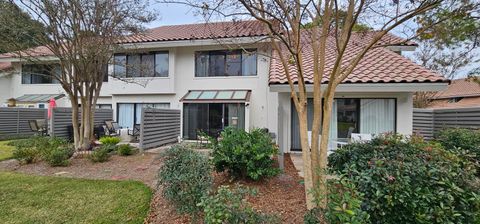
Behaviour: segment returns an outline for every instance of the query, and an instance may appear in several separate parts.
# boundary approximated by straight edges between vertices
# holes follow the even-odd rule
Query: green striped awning
[[[248,102],[250,98],[251,90],[190,90],[181,98],[180,102],[191,103],[237,103]]]
[[[51,98],[53,98],[56,100],[57,100],[65,96],[64,94],[26,94],[14,99],[20,103],[24,102],[35,103],[48,103]]]

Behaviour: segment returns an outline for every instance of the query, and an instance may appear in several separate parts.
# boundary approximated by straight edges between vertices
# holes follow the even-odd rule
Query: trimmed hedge
[[[329,166],[335,173],[346,176],[355,185],[357,190],[363,195],[362,210],[367,212],[370,216],[371,223],[479,223],[480,203],[478,186],[473,186],[476,181],[475,168],[472,163],[462,158],[456,154],[443,149],[439,144],[429,143],[417,138],[407,138],[397,135],[387,135],[375,138],[369,143],[351,144],[335,151],[329,158]]]

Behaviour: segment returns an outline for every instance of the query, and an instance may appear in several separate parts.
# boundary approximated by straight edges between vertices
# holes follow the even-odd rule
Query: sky
[[[205,21],[199,16],[194,16],[194,10],[189,7],[184,5],[176,4],[168,3],[170,4],[160,3],[153,4],[153,9],[157,14],[157,19],[146,26],[150,28],[156,27],[164,25],[175,25],[182,24],[199,23]]]

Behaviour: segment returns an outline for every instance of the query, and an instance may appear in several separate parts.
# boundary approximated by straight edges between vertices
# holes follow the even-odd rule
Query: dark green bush
[[[444,129],[436,136],[436,140],[447,150],[457,151],[460,150],[465,150],[472,154],[473,154],[473,161],[480,162],[480,131],[476,130],[464,129]]]
[[[362,210],[367,212],[370,216],[370,220],[374,223],[479,223],[480,207],[479,190],[472,185],[475,181],[475,169],[471,162],[443,149],[437,144],[427,143],[415,138],[408,139],[397,135],[386,135],[374,139],[369,143],[352,144],[337,150],[329,156],[329,165],[334,172],[346,176],[363,196]]]
[[[220,135],[221,140],[213,146],[213,163],[217,171],[221,172],[226,171],[231,175],[235,177],[244,178],[248,177],[254,180],[258,180],[264,177],[268,177],[273,176],[279,173],[279,169],[274,167],[274,161],[272,158],[278,151],[277,147],[273,142],[270,136],[261,129],[254,129],[249,133],[240,129],[229,127],[224,130]]]
[[[255,192],[246,188],[238,187],[232,190],[227,186],[220,186],[218,189],[216,194],[209,196],[203,197],[198,206],[203,208],[204,216],[204,222],[207,223],[217,224],[228,223],[279,223],[278,217],[262,214],[255,211],[248,203],[245,199],[245,196],[254,194]]]
[[[100,147],[92,152],[89,156],[89,159],[93,162],[105,162],[109,160],[110,156],[109,148],[108,146],[104,147],[100,146],[102,147]]]
[[[111,136],[104,136],[99,139],[99,142],[103,145],[114,145],[118,144],[121,140],[119,137]]]
[[[44,160],[51,166],[68,166],[70,161],[69,162],[69,158],[73,156],[74,150],[70,147],[57,147],[55,148],[51,148],[44,153],[43,156]]]
[[[207,157],[190,149],[184,145],[174,145],[161,155],[164,159],[164,163],[159,172],[159,184],[162,188],[164,197],[174,204],[176,208],[179,212],[194,215],[200,211],[200,207],[195,206],[200,202],[201,198],[207,194],[212,186],[212,170]]]
[[[133,155],[135,152],[136,151],[134,147],[128,144],[121,144],[123,145],[119,145],[116,150],[117,150],[117,154],[122,156],[126,156]]]

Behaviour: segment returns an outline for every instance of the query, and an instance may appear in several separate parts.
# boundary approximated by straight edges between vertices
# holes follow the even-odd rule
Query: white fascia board
[[[58,61],[59,59],[55,56],[42,56],[38,57],[35,57],[35,59],[29,59],[29,57],[18,57],[4,58],[0,58],[0,62],[27,62],[44,61]]]
[[[437,83],[355,83],[341,84],[336,87],[336,92],[406,92],[429,91],[440,91],[444,90],[448,87],[448,83],[444,82]],[[290,88],[288,84],[273,84],[269,86],[270,92],[290,92]],[[306,86],[307,92],[313,92],[313,85],[307,84]],[[325,84],[322,85],[322,91],[328,86]]]
[[[145,42],[138,43],[122,44],[121,46],[126,49],[140,49],[159,48],[182,47],[195,46],[218,45],[240,45],[247,44],[264,43],[270,41],[264,36],[260,36],[256,37],[252,37],[230,38],[208,39],[200,40],[191,40],[169,41]]]

